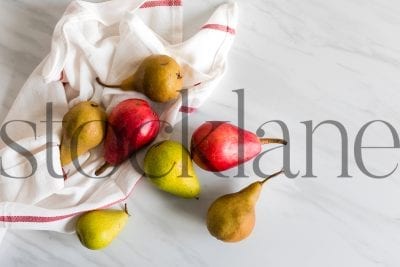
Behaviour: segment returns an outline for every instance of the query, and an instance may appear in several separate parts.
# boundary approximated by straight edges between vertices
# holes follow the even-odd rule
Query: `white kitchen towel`
[[[59,148],[62,117],[70,107],[81,101],[92,100],[101,102],[109,112],[117,103],[128,98],[145,98],[157,111],[161,118],[173,126],[184,114],[196,110],[216,87],[226,69],[226,58],[234,38],[237,19],[237,7],[234,2],[219,6],[197,34],[182,42],[182,2],[178,0],[141,1],[129,0],[116,0],[102,3],[92,3],[81,1],[73,1],[55,28],[51,52],[35,70],[24,85],[2,125],[0,149],[1,164],[0,183],[0,237],[6,228],[48,230],[63,232],[74,232],[75,217],[85,211],[113,206],[123,201],[129,196],[138,180],[143,176],[140,169],[132,167],[129,161],[122,164],[115,173],[106,178],[89,178],[102,163],[102,147],[98,148],[80,157],[82,169],[78,170],[72,165],[66,168],[68,178],[64,179],[59,160]],[[188,89],[188,102],[183,101],[181,97],[172,103],[162,104],[153,103],[142,94],[101,87],[94,81],[97,76],[106,82],[117,83],[133,73],[143,59],[150,54],[166,54],[175,58],[183,68],[184,88]],[[171,133],[162,128],[158,139],[167,139]]]

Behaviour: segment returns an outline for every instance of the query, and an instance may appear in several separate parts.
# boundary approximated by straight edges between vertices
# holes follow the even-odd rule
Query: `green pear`
[[[107,247],[112,241],[120,232],[124,227],[127,221],[129,215],[125,206],[125,210],[98,210],[90,211],[80,216],[76,224],[76,231],[79,238],[82,244],[86,247],[93,250],[98,250]]]
[[[61,165],[64,166],[72,162],[76,158],[93,148],[97,146],[101,143],[105,136],[106,114],[103,108],[98,104],[92,101],[85,101],[74,106],[64,115],[62,125],[62,139],[60,149],[60,155]]]
[[[224,242],[237,242],[243,240],[251,234],[255,225],[255,207],[264,183],[269,179],[283,173],[283,170],[268,177],[264,180],[255,182],[246,187],[240,191],[235,193],[225,195],[220,197],[213,202],[209,208],[207,215],[207,227],[211,235]]]
[[[193,167],[189,152],[187,150],[182,144],[172,141],[163,141],[154,145],[148,150],[144,159],[144,170],[147,177],[149,177],[152,183],[162,190],[177,196],[185,198],[193,198],[198,196],[200,192],[200,185]]]

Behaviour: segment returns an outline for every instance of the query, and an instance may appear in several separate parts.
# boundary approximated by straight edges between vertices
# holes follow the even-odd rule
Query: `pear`
[[[154,141],[159,131],[160,122],[157,114],[148,103],[147,101],[140,99],[128,99],[121,102],[113,108],[108,118],[108,125],[104,145],[104,156],[105,162],[94,174],[98,176],[110,166],[117,166],[130,157],[133,153]]]
[[[98,78],[95,79],[101,86],[112,88],[120,88],[123,90],[127,91],[131,90],[143,93],[153,101],[163,103],[177,98],[181,89],[182,89],[183,79],[180,65],[172,58],[166,55],[152,55],[144,59],[135,73],[124,80],[118,85],[109,85],[104,83]]]
[[[60,155],[61,165],[64,166],[72,162],[76,158],[93,148],[97,146],[101,143],[105,136],[106,114],[103,108],[98,104],[92,101],[85,101],[74,106],[64,115],[62,125],[62,139],[60,147]]]
[[[224,242],[237,242],[244,239],[250,235],[255,225],[255,206],[260,194],[263,184],[271,178],[284,172],[280,171],[271,175],[262,181],[258,181],[251,184],[238,192],[222,196],[215,200],[208,209],[207,218],[207,227],[211,235]]]
[[[194,162],[204,170],[216,172],[224,171],[230,169],[250,160],[257,156],[261,151],[263,144],[270,144],[274,143],[287,145],[287,141],[276,138],[259,138],[256,134],[226,122],[216,121],[209,121],[204,123],[195,130],[191,139],[191,154]],[[238,152],[240,147],[242,147],[242,153]]]
[[[147,152],[144,159],[144,170],[147,177],[149,177],[151,182],[160,189],[177,196],[185,198],[193,198],[198,196],[200,192],[200,185],[192,164],[189,153],[183,145],[177,142],[168,140],[160,142],[152,146]]]
[[[129,215],[127,211],[126,204],[124,210],[98,210],[90,211],[86,213],[79,217],[76,224],[76,230],[78,237],[83,245],[88,248],[94,250],[101,249],[107,247],[111,243],[124,227],[127,221]]]

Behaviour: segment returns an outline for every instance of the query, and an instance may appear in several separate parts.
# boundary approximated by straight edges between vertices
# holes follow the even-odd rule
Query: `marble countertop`
[[[224,179],[198,169],[204,192],[200,201],[178,199],[161,193],[144,181],[140,181],[127,203],[133,215],[122,234],[104,251],[90,251],[81,246],[76,236],[42,231],[8,231],[0,247],[0,266],[72,266],[244,266],[375,266],[400,266],[400,188],[399,169],[386,178],[378,179],[370,177],[361,170],[355,142],[363,125],[374,120],[386,121],[370,124],[361,143],[365,146],[393,147],[393,138],[387,125],[400,129],[400,15],[400,2],[393,0],[306,0],[300,1],[256,0],[239,2],[240,18],[236,39],[229,56],[229,70],[218,88],[204,106],[190,116],[191,130],[206,120],[227,120],[237,123],[237,94],[231,90],[245,88],[245,127],[253,131],[269,120],[281,120],[287,125],[290,136],[290,168],[298,177],[291,179],[283,176],[270,181],[264,189],[257,206],[257,222],[253,234],[241,243],[231,244],[219,242],[208,234],[204,221],[208,206],[217,196],[237,190],[258,178],[251,163],[245,164],[245,171],[253,178],[233,178],[237,170],[225,172],[231,177]],[[49,52],[52,30],[69,2],[65,0],[2,0],[0,4],[0,78],[2,85],[0,92],[0,121],[4,118],[19,90],[32,71]],[[333,120],[343,125],[348,137],[348,171],[350,178],[337,177],[342,173],[342,147],[338,129],[332,125],[322,125],[315,131],[313,139],[313,178],[307,176],[307,125],[314,127],[325,120]],[[400,161],[398,149],[363,149],[363,161],[368,171],[377,175],[389,173]],[[184,1],[185,36],[189,36],[197,30],[222,0]],[[282,149],[277,149],[265,156],[261,163],[261,169],[268,174],[282,167]],[[263,128],[270,135],[282,135],[278,126],[272,124]]]

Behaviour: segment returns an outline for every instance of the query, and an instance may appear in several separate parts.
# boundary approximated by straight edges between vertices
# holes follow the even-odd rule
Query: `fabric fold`
[[[237,6],[233,3],[224,4],[217,8],[210,18],[196,34],[182,43],[182,1],[155,1],[115,0],[98,4],[81,1],[73,1],[68,7],[54,30],[51,52],[35,70],[22,88],[3,125],[7,123],[7,132],[11,139],[33,155],[37,163],[37,171],[26,179],[17,179],[0,175],[0,225],[5,228],[22,229],[49,230],[63,232],[73,232],[75,216],[85,211],[113,206],[127,199],[142,176],[141,170],[132,166],[129,161],[123,163],[114,174],[107,178],[89,178],[102,163],[102,147],[95,149],[81,157],[82,171],[78,171],[73,165],[67,166],[68,178],[64,181],[59,160],[59,148],[62,117],[70,107],[82,101],[93,100],[103,104],[108,112],[118,103],[129,98],[141,98],[147,100],[163,120],[173,127],[185,115],[194,111],[204,103],[209,95],[216,87],[226,70],[226,58],[234,39],[237,17]],[[157,53],[171,55],[181,64],[185,81],[184,86],[188,95],[188,102],[183,104],[182,97],[173,102],[164,104],[154,103],[138,92],[127,92],[116,89],[104,88],[94,81],[97,76],[107,82],[119,82],[134,72],[140,63],[146,56]],[[32,171],[32,162],[9,144],[3,140],[0,147],[2,166],[10,175],[21,176]],[[169,138],[170,132],[163,128],[157,140]],[[136,157],[141,158],[146,150],[142,150]],[[0,229],[0,240],[5,229]]]

